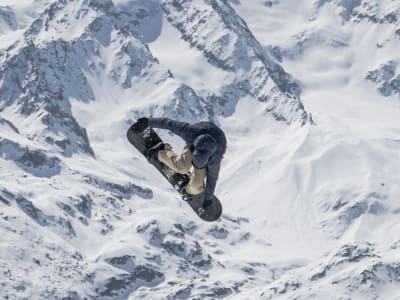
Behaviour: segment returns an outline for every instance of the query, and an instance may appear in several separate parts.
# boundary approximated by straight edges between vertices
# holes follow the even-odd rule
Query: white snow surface
[[[397,1],[275,0],[130,0],[22,1],[0,0],[0,298],[9,299],[339,299],[400,299],[400,49],[400,5]],[[224,208],[223,216],[214,224],[201,221],[165,180],[126,140],[126,130],[140,116],[164,116],[190,122],[213,120],[226,132],[228,144],[216,190]],[[184,142],[166,132],[157,131],[180,152]]]

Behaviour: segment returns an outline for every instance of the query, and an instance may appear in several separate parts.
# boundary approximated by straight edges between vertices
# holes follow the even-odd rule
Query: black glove
[[[208,199],[205,199],[202,204],[202,207],[206,209],[208,207],[212,204],[212,198]]]
[[[143,125],[144,126],[148,126],[149,119],[145,117],[141,117],[143,118],[139,118],[136,123],[137,124]]]
[[[145,130],[149,125],[149,119],[144,117],[140,118],[139,118],[136,123],[131,126],[131,128],[135,133],[139,133]]]

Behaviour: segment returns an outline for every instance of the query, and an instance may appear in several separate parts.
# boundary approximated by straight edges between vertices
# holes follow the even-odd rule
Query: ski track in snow
[[[0,0],[0,296],[6,299],[236,299],[400,299],[400,100],[399,52],[400,48],[400,6],[394,1],[377,1],[211,0],[164,0],[20,1]],[[227,134],[228,144],[216,192],[223,204],[224,212],[220,220],[212,224],[201,222],[162,177],[126,140],[126,129],[142,115],[167,116],[193,122],[208,119],[218,122]],[[179,151],[184,145],[182,141],[166,132],[159,134]],[[300,84],[300,92],[280,89]]]

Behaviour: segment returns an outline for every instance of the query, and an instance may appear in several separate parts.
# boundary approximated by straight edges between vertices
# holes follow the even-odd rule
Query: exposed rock
[[[6,126],[16,133],[18,133],[19,135],[19,133],[18,129],[14,126],[14,124],[9,121],[5,119],[0,117],[0,124]]]
[[[382,202],[388,197],[375,192],[372,192],[363,197],[360,198],[362,199],[349,206],[346,204],[341,205],[346,208],[341,209],[341,212],[338,218],[344,221],[348,224],[359,217],[363,214],[367,213],[374,214],[379,214],[384,212],[385,208]]]
[[[58,205],[58,206],[69,215],[72,217],[75,217],[75,210],[69,205],[65,203],[60,202],[56,204]]]
[[[400,94],[400,73],[396,77],[397,62],[391,60],[384,64],[379,66],[378,68],[367,73],[366,79],[375,83],[378,85],[378,90],[383,96],[387,97],[393,94]]]
[[[86,99],[92,97],[85,82],[83,73],[75,67],[76,63],[71,55],[74,51],[68,43],[63,41],[49,43],[44,47],[38,47],[31,43],[27,45],[16,54],[10,56],[0,69],[1,82],[10,82],[11,84],[0,84],[0,92],[5,96],[1,99],[8,105],[18,103],[21,115],[30,115],[42,112],[41,122],[54,134],[49,134],[46,130],[41,137],[46,143],[57,146],[64,154],[69,155],[77,150],[93,154],[85,130],[79,126],[70,111],[70,107],[64,99],[76,96],[69,93],[65,86],[70,80],[77,80],[71,83],[76,87],[75,91],[80,91],[79,98]],[[54,138],[61,130],[67,138]],[[66,81],[65,76],[70,79]]]
[[[182,120],[187,120],[193,122],[204,120],[204,116],[208,116],[210,120],[212,116],[212,110],[208,107],[204,107],[204,100],[196,94],[193,89],[186,85],[182,84],[174,93],[169,104],[164,108],[165,114],[171,116],[171,118]],[[211,113],[211,115],[207,113]]]
[[[153,220],[149,222],[142,225],[137,226],[136,231],[137,233],[141,233],[146,234],[147,237],[150,244],[154,246],[159,247],[162,245],[163,240],[165,236],[161,231],[156,220]]]
[[[15,30],[17,29],[17,23],[15,15],[12,9],[8,6],[0,6],[0,27],[6,26],[10,28],[8,29]],[[3,28],[1,28],[0,32],[1,34],[1,32]]]
[[[221,226],[216,225],[207,233],[211,234],[214,238],[221,239],[226,239],[229,233],[224,227],[219,227]]]
[[[356,8],[357,8],[361,5],[362,1],[363,0],[318,0],[314,2],[314,4],[317,10],[318,10],[322,7],[328,3],[331,3],[340,8],[339,14],[345,21],[349,21],[351,17],[352,17],[354,13]]]
[[[91,176],[85,176],[84,179],[87,183],[95,186],[104,190],[109,191],[114,194],[122,198],[127,199],[131,198],[134,194],[145,199],[150,199],[153,197],[153,193],[151,189],[141,187],[132,183],[127,184],[123,185],[115,183],[108,182],[102,179]]]
[[[56,175],[60,173],[62,164],[60,159],[56,157],[52,156],[48,156],[46,152],[34,149],[27,147],[23,147],[19,144],[7,139],[0,138],[0,156],[7,160],[11,160],[15,161],[18,166],[26,172],[38,177],[51,177]]]
[[[290,281],[283,282],[279,285],[271,287],[270,289],[273,293],[274,294],[284,294],[291,291],[294,291],[300,288],[302,285],[299,281],[295,280],[288,280]]]
[[[75,203],[74,205],[77,210],[87,218],[89,218],[90,220],[92,213],[92,205],[93,201],[89,195],[81,195],[79,200],[75,201]]]
[[[11,205],[11,202],[15,200],[15,195],[6,189],[5,188],[1,188],[0,191],[0,201],[9,206]]]
[[[148,240],[151,245],[165,249],[169,253],[183,259],[181,267],[182,270],[186,270],[190,264],[201,270],[205,270],[211,268],[212,259],[210,255],[204,254],[201,245],[195,240],[182,239],[181,237],[172,231],[165,233],[161,230],[156,220],[153,220],[137,227],[137,233],[145,234]]]
[[[109,218],[103,215],[98,222],[102,225],[101,231],[99,232],[103,235],[106,235],[110,233],[114,230],[114,227],[110,224],[109,219]]]
[[[399,19],[400,11],[396,9],[389,3],[382,3],[376,0],[318,0],[314,2],[314,4],[317,12],[322,7],[328,4],[330,4],[338,8],[339,15],[344,22],[352,21],[356,22],[360,22],[364,20],[377,24],[393,24],[397,23]]]
[[[164,279],[163,274],[159,272],[148,266],[140,265],[135,267],[134,271],[127,274],[121,274],[110,278],[106,280],[103,286],[97,288],[96,293],[104,299],[117,299],[126,298],[134,291],[143,285],[148,287],[152,287],[157,285],[161,283]]]
[[[69,237],[76,237],[76,234],[69,220],[59,216],[47,215],[41,210],[36,207],[32,202],[21,196],[19,196],[15,199],[17,203],[24,213],[31,217],[35,222],[41,226],[50,226],[54,227],[59,230],[64,234]]]
[[[133,256],[127,255],[123,255],[123,256],[108,258],[107,257],[106,261],[113,266],[121,269],[126,271],[130,273],[133,273],[135,269],[135,257]]]
[[[318,280],[325,277],[329,271],[331,271],[336,268],[337,268],[341,265],[349,263],[358,262],[364,259],[368,258],[375,257],[374,249],[371,244],[365,243],[367,244],[357,245],[347,244],[342,246],[332,257],[331,255],[329,262],[320,266],[319,270],[312,275],[309,280],[313,281]]]

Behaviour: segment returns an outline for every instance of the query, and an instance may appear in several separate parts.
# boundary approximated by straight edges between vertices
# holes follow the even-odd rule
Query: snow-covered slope
[[[22,1],[0,0],[0,260],[0,296],[10,299],[205,299],[221,298],[244,299],[399,299],[400,281],[400,120],[399,81],[400,5],[394,1],[194,0],[130,0]],[[139,116],[166,116],[187,121],[214,120],[226,131],[228,147],[216,193],[225,205],[222,219],[212,224],[201,222],[163,179],[126,140],[125,131]],[[166,132],[159,133],[179,150],[184,143]]]

